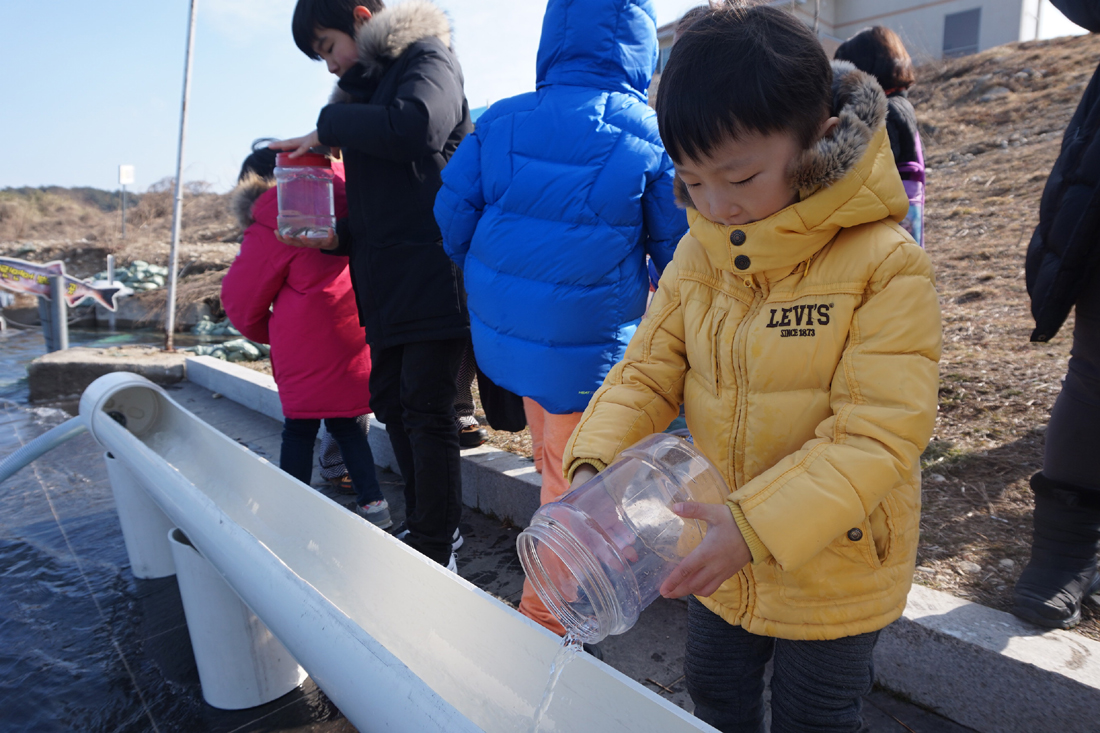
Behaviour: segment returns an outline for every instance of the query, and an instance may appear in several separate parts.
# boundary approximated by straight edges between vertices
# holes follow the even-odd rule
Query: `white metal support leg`
[[[167,577],[176,573],[167,533],[176,526],[163,512],[129,470],[109,453],[105,453],[105,461],[132,571],[135,578],[148,579]]]
[[[168,535],[177,571],[177,578],[204,698],[213,707],[232,710],[254,707],[272,701],[291,691],[305,680],[306,673],[283,645],[245,604],[215,569],[191,543],[182,530],[175,528]]]

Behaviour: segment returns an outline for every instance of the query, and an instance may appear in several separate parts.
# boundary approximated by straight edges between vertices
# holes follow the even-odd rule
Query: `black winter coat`
[[[458,60],[451,48],[449,19],[434,4],[413,0],[379,12],[356,33],[360,61],[340,79],[333,103],[323,108],[316,126],[321,143],[343,149],[349,217],[338,223],[340,246],[334,253],[348,255],[361,320],[372,348],[380,349],[408,342],[466,337],[470,330],[460,272],[443,250],[441,235],[433,215],[434,199],[441,185],[441,171],[465,135],[473,129]]]
[[[1046,183],[1040,204],[1039,223],[1029,244],[1026,259],[1026,282],[1036,326],[1030,341],[1046,342],[1056,335],[1100,261],[1100,135],[1100,69],[1096,70],[1064,135],[1060,154]],[[1100,31],[1100,4],[1093,0],[1052,0],[1054,4],[1074,22],[1093,32]]]
[[[906,91],[902,90],[888,96],[886,126],[895,163],[899,165],[917,160],[916,151],[916,141],[918,134],[917,118],[912,104],[908,99]]]

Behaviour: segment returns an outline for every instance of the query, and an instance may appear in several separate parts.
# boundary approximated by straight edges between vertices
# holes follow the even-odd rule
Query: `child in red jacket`
[[[222,303],[231,322],[246,338],[271,345],[272,367],[285,417],[280,462],[282,469],[307,485],[311,479],[314,443],[322,420],[339,446],[357,496],[356,513],[382,529],[392,525],[388,504],[382,495],[367,437],[355,418],[370,412],[369,397],[370,354],[359,319],[346,257],[327,255],[317,250],[282,245],[274,236],[278,207],[274,176],[275,153],[259,142],[245,162],[232,201],[244,234],[240,252],[222,282]],[[342,165],[333,162],[336,216],[347,216]]]

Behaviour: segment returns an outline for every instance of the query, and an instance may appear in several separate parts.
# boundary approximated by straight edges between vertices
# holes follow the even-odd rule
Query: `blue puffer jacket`
[[[648,292],[646,253],[663,269],[687,227],[686,216],[674,204],[672,164],[661,143],[654,112],[644,103],[657,58],[656,21],[651,0],[550,0],[543,23],[537,66],[537,91],[496,102],[479,120],[446,167],[434,210],[448,254],[464,269],[476,361],[494,382],[558,414],[582,411],[613,365],[620,360],[643,314]]]

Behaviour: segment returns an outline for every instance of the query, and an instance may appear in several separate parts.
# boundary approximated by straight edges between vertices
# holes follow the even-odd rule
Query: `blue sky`
[[[0,136],[7,148],[0,170],[0,186],[51,185],[117,188],[117,165],[132,164],[137,169],[134,190],[141,191],[157,180],[174,174],[189,3],[185,0],[1,0],[0,11]],[[289,22],[295,0],[199,0],[184,180],[206,180],[222,191],[230,187],[253,138],[289,137],[310,132],[334,82],[321,63],[309,61],[293,44]],[[533,87],[535,55],[545,3],[541,0],[436,0],[451,14],[456,30],[455,42],[466,76],[466,91],[472,108]],[[661,25],[703,0],[654,0]]]
[[[0,4],[0,135],[7,145],[0,171],[0,187],[30,185],[92,186],[115,190],[118,164],[135,165],[137,192],[174,173],[188,13],[188,0],[3,0]],[[269,136],[288,137],[310,132],[335,80],[320,62],[309,61],[293,44],[289,24],[295,0],[199,0],[184,180],[207,180],[221,191],[230,187],[253,138]],[[472,107],[531,89],[544,3],[537,0],[439,0],[451,14],[456,28],[455,42],[467,80],[467,93]],[[671,21],[699,0],[655,0],[660,23]]]

